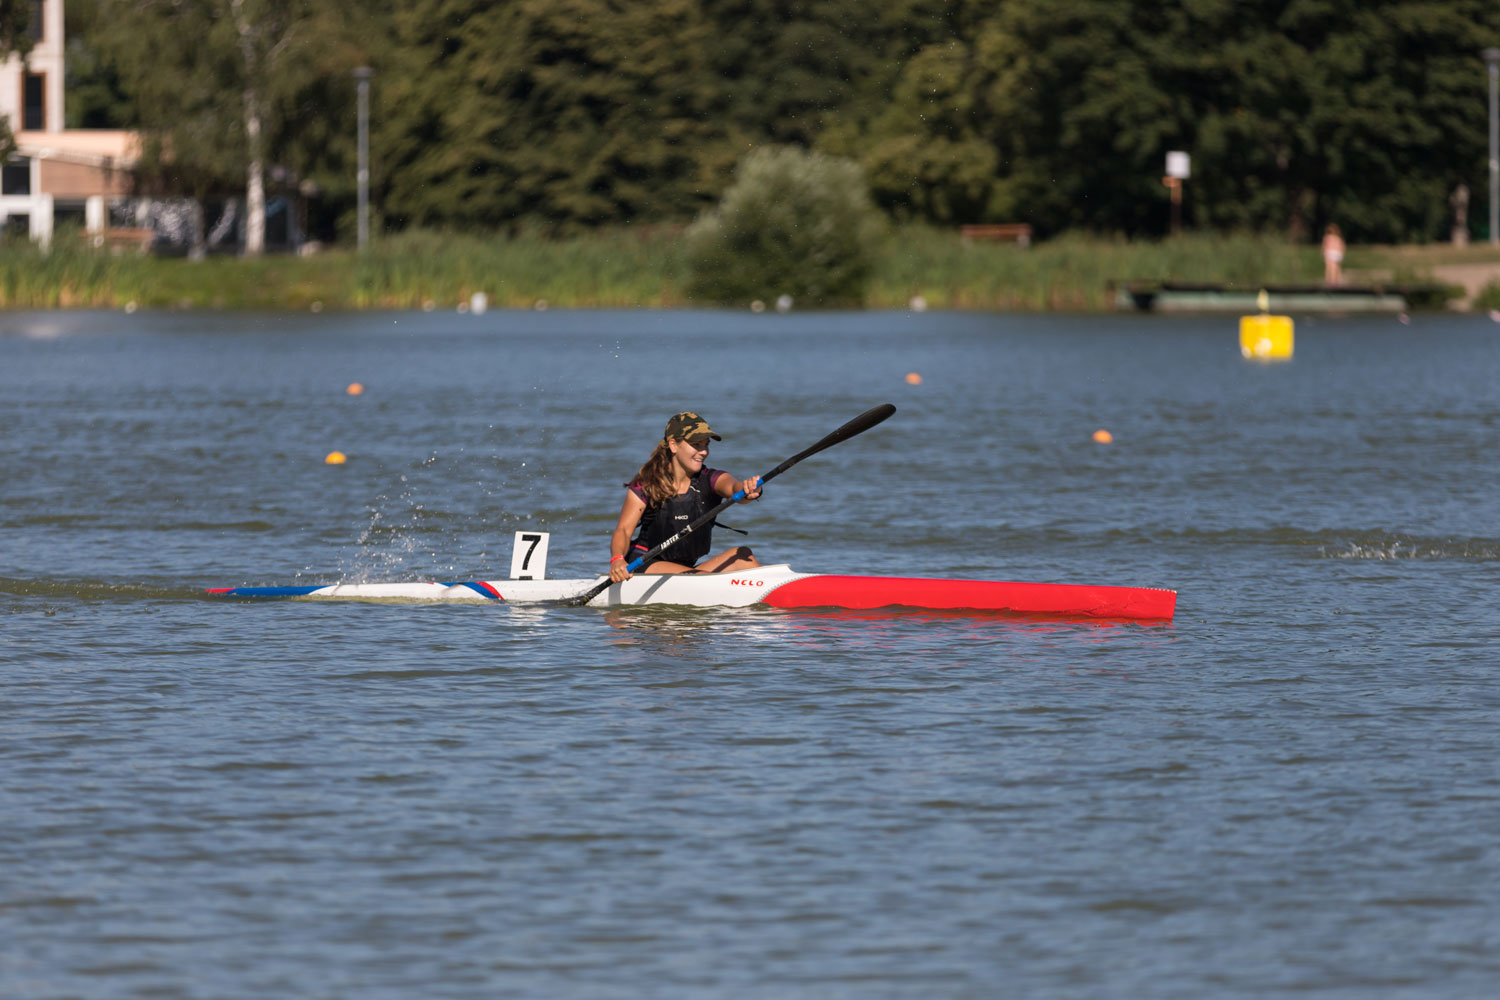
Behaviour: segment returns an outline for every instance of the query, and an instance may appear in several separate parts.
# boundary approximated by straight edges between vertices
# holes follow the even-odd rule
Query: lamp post
[[[1483,55],[1487,63],[1489,88],[1489,237],[1491,245],[1500,245],[1500,113],[1496,110],[1500,101],[1500,48],[1491,47],[1483,50]]]
[[[358,128],[357,151],[357,203],[358,249],[363,252],[367,247],[369,239],[369,206],[368,202],[369,172],[368,129],[369,101],[369,83],[374,71],[369,67],[359,67],[353,71],[357,84],[357,106]]]

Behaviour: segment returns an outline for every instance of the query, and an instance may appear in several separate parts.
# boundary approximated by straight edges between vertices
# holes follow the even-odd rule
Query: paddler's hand
[[[609,570],[609,578],[612,583],[620,583],[630,578],[632,574],[627,569],[628,559],[624,558],[612,560]]]
[[[748,502],[758,499],[761,496],[762,490],[760,483],[762,477],[754,476],[742,483],[742,488],[745,494],[745,498],[739,502],[743,503]]]

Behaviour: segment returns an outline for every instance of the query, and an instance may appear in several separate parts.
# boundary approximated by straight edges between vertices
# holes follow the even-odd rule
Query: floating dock
[[[1408,285],[1295,285],[1237,286],[1225,284],[1160,281],[1130,281],[1114,284],[1114,301],[1117,308],[1162,312],[1212,312],[1245,313],[1267,310],[1279,313],[1365,313],[1369,312],[1400,313],[1414,310],[1443,308],[1452,293],[1449,286],[1438,284]]]

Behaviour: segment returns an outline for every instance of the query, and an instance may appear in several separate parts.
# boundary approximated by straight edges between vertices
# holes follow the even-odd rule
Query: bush
[[[862,304],[883,232],[883,219],[872,203],[860,167],[850,160],[785,147],[756,150],[741,162],[736,180],[717,208],[701,217],[687,232],[687,294],[695,300],[737,304],[789,295],[799,304],[826,306]]]
[[[1500,282],[1491,281],[1479,290],[1471,304],[1472,309],[1482,311],[1500,310]]]

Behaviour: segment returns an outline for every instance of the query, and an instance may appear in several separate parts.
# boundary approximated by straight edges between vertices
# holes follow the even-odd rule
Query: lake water
[[[1269,365],[1240,358],[1234,317],[558,312],[449,315],[0,314],[0,995],[8,997],[485,997],[1494,996],[1500,968],[1500,326],[1483,317],[1298,318],[1296,359]],[[884,400],[895,418],[790,470],[731,520],[762,557],[797,569],[1175,587],[1181,596],[1171,625],[1028,621],[994,615],[225,602],[201,594],[213,585],[506,577],[516,530],[551,531],[550,577],[601,572],[622,490],[672,412],[698,408],[722,435],[711,461],[742,476],[766,470]]]

